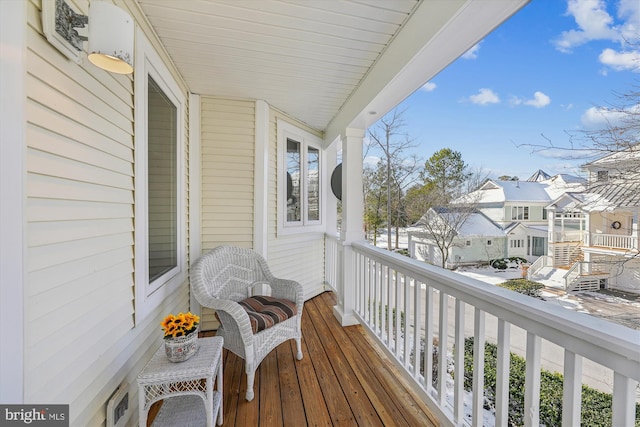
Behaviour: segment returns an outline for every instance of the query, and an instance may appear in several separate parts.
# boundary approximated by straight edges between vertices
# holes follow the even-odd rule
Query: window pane
[[[300,143],[291,139],[287,139],[286,167],[287,169],[287,222],[294,222],[301,221],[300,196],[301,161]]]
[[[177,143],[177,108],[165,95],[157,84],[149,76],[148,89],[148,226],[149,281],[150,283],[166,272],[177,267],[177,161],[176,157]]]
[[[317,221],[320,219],[319,200],[320,195],[319,186],[319,161],[320,159],[319,150],[314,148],[308,148],[307,159],[307,184],[308,220],[311,221]]]

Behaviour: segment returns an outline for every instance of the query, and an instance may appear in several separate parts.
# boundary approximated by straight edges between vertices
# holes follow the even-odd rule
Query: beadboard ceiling
[[[260,99],[319,130],[325,130],[379,64],[418,9],[427,8],[431,19],[425,20],[423,31],[431,35],[419,43],[425,46],[455,20],[464,15],[461,11],[475,1],[463,0],[138,0],[142,10],[153,27],[192,92],[204,95],[246,99]],[[488,10],[495,9],[497,22],[487,22],[481,35],[475,31],[461,36],[470,39],[462,44],[452,42],[449,63],[499,23],[524,4],[527,0],[480,0]],[[387,68],[404,69],[407,59],[397,55],[397,61],[387,61]],[[378,86],[373,85],[368,91],[378,91],[397,76],[394,72],[386,75]],[[370,92],[350,114],[356,116],[375,96]],[[422,79],[422,84],[435,74],[427,69]],[[419,88],[420,81],[415,81],[411,90]],[[372,116],[385,112],[371,111]],[[419,51],[420,46],[406,49]]]

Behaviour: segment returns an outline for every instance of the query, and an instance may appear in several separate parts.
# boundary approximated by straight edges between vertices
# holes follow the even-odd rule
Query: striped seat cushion
[[[240,306],[248,313],[253,333],[257,333],[278,323],[286,320],[296,315],[297,311],[295,303],[291,301],[268,296],[254,296],[245,299],[239,302]]]

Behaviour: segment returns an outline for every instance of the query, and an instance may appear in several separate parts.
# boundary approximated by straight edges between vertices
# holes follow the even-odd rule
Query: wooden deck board
[[[285,342],[265,358],[256,372],[255,397],[252,402],[245,401],[246,383],[243,360],[228,351],[224,350],[224,426],[384,426],[437,426],[437,420],[413,391],[406,387],[399,374],[380,350],[375,345],[361,326],[341,327],[333,315],[332,309],[335,302],[334,294],[327,292],[305,302],[302,322],[303,340],[303,359],[299,361],[295,359],[296,349],[294,341]]]

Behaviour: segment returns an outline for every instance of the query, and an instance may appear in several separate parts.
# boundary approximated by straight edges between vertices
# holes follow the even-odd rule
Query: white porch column
[[[633,213],[632,224],[632,233],[631,231],[632,239],[632,248],[636,249],[636,250],[640,249],[639,227],[638,223],[640,219],[640,215],[637,211]]]
[[[548,225],[548,243],[550,244],[555,243],[555,219],[556,207],[557,206],[553,205],[547,209],[548,213],[547,217]]]
[[[362,162],[364,129],[355,129],[347,128],[342,139],[342,221],[340,239],[343,249],[341,287],[342,295],[338,295],[338,304],[334,308],[334,314],[343,326],[358,324],[353,312],[355,305],[355,262],[354,254],[351,248],[351,242],[364,240],[363,214],[364,210],[363,189],[363,171]]]
[[[586,247],[591,246],[591,231],[590,216],[591,216],[589,212],[585,212],[584,214],[583,212],[584,218],[583,220],[584,224],[584,229],[583,242]]]

